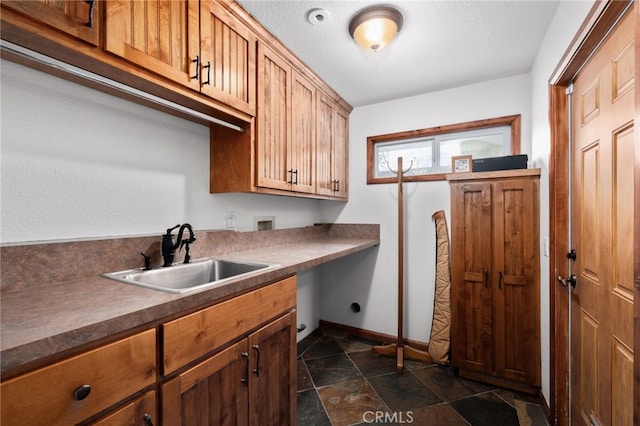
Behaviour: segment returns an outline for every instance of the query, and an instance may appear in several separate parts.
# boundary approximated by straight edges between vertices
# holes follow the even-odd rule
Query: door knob
[[[571,274],[568,278],[564,279],[563,277],[559,276],[557,278],[560,283],[566,288],[569,284],[574,289],[577,283],[577,278],[575,274]]]

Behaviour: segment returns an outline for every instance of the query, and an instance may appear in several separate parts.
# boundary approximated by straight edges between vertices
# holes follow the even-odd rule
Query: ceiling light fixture
[[[387,46],[396,36],[401,29],[403,24],[403,18],[401,13],[394,8],[387,6],[379,5],[364,9],[357,13],[351,20],[349,27],[350,34],[356,43],[366,50],[375,52]]]

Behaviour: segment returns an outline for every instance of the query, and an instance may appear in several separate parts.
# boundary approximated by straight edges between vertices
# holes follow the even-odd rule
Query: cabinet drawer
[[[163,333],[163,374],[168,374],[196,359],[255,328],[286,311],[295,307],[296,303],[296,277],[292,277],[237,297],[162,325]]]
[[[156,330],[150,330],[98,348],[4,382],[0,385],[1,401],[1,422],[3,426],[34,424],[75,424],[111,406],[137,391],[155,382],[156,362]],[[74,400],[74,391],[84,385],[90,385],[90,392],[84,399]]]

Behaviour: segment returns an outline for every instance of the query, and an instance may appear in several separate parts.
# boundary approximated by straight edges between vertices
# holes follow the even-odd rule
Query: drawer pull
[[[152,419],[150,415],[145,413],[142,418],[143,422],[144,422],[144,426],[153,426]]]
[[[255,352],[256,356],[255,369],[254,367],[253,372],[256,376],[257,377],[259,377],[260,361],[260,350],[258,345],[253,345],[253,348]]]
[[[88,384],[84,384],[75,389],[73,393],[73,399],[79,401],[83,400],[87,398],[91,392],[91,386]]]

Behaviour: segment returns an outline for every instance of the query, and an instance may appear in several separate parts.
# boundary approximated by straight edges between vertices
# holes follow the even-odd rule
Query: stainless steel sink
[[[190,264],[176,264],[169,267],[161,267],[147,271],[140,268],[103,274],[104,277],[130,284],[173,293],[181,293],[220,285],[233,278],[238,278],[259,271],[278,266],[274,264],[237,261],[211,258],[193,260]]]

